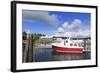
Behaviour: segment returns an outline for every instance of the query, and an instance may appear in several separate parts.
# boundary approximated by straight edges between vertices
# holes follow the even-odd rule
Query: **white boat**
[[[54,37],[54,42],[52,43],[52,47],[54,51],[64,53],[79,53],[79,54],[83,53],[83,47],[84,49],[83,45],[84,47],[84,41],[79,39],[74,39],[67,37]]]

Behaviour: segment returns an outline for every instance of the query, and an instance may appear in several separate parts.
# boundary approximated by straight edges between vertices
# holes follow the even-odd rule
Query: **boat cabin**
[[[84,47],[84,41],[80,39],[73,39],[69,37],[53,37],[54,44],[55,42],[57,46],[57,43],[59,45],[72,47]]]

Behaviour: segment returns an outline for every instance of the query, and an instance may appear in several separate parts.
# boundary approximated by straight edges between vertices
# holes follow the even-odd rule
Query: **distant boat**
[[[75,53],[79,54],[83,53],[84,46],[83,48],[84,43],[83,40],[79,40],[79,39],[74,40],[69,37],[55,37],[53,38],[54,40],[53,44],[52,42],[52,47],[54,51],[64,53]]]

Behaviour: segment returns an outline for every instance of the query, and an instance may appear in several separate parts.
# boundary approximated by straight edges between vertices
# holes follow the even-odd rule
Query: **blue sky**
[[[47,35],[56,33],[59,29],[60,30],[62,31],[64,27],[62,26],[65,25],[65,27],[70,26],[71,26],[73,31],[76,31],[74,30],[79,29],[83,27],[88,30],[90,30],[91,20],[91,15],[90,13],[86,13],[72,12],[60,12],[46,11],[48,12],[44,11],[40,11],[28,10],[23,10],[22,15],[22,28],[24,31],[28,31],[29,30],[33,33],[40,33],[47,34]],[[64,24],[67,22],[69,24]]]

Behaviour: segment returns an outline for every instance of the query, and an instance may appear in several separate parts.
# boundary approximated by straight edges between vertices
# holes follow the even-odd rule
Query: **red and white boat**
[[[75,53],[79,54],[80,52],[80,54],[83,53],[83,44],[84,44],[83,40],[78,40],[80,39],[74,40],[68,37],[57,37],[53,39],[56,41],[52,43],[52,49],[53,47],[54,51],[64,53]]]

